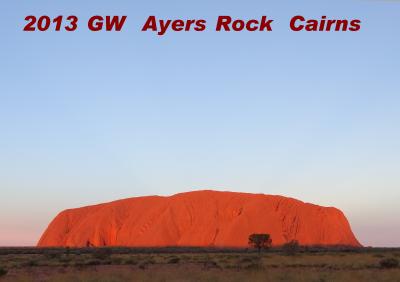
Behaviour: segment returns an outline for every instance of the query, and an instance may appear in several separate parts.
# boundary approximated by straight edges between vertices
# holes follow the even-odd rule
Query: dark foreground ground
[[[400,249],[318,249],[286,250],[274,249],[260,253],[247,250],[175,248],[167,249],[140,249],[120,248],[106,249],[102,248],[68,249],[5,248],[0,248],[0,281],[256,281],[313,281],[317,282],[328,281],[400,281],[400,268],[397,263],[400,259]]]

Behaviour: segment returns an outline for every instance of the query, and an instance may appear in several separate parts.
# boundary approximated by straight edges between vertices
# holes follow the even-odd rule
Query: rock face
[[[323,207],[280,196],[227,192],[205,191],[195,191],[166,197],[154,196],[131,198],[102,204],[63,211],[52,221],[38,243],[39,247],[62,246],[80,247],[91,246],[134,246],[147,247],[182,246],[248,247],[248,235],[254,233],[267,233],[271,235],[274,245],[280,245],[293,239],[298,240],[301,245],[338,245],[361,246],[355,237],[345,216],[340,210],[330,207]]]

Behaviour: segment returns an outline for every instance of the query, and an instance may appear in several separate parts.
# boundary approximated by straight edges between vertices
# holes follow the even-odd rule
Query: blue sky
[[[399,78],[400,56],[399,21],[400,3],[395,1],[217,1],[147,1],[140,3],[129,1],[3,1],[0,5],[0,31],[2,38],[0,49],[0,245],[33,245],[52,218],[63,209],[133,196],[155,194],[167,195],[195,189],[211,189],[285,195],[321,205],[338,207],[345,212],[357,236],[363,244],[377,246],[400,246],[399,200],[400,196],[399,162],[400,154],[400,82]],[[362,30],[356,33],[296,33],[289,30],[290,18],[299,14],[312,19],[325,15],[332,18],[362,19]],[[160,37],[151,32],[140,32],[141,27],[151,14],[163,19],[204,18],[208,23],[206,32],[172,33]],[[217,33],[212,29],[218,15],[250,19],[266,15],[274,19],[274,31],[269,33]],[[80,18],[77,32],[21,32],[28,14],[53,16],[74,14]],[[124,29],[121,33],[88,32],[85,25],[89,15],[128,15]]]

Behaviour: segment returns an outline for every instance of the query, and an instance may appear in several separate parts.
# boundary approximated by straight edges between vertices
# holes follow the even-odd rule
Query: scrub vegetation
[[[323,281],[400,281],[400,249],[348,248],[339,247],[335,248],[304,247],[298,246],[296,241],[280,248],[270,248],[260,252],[256,249],[171,248],[144,249],[140,248],[0,248],[0,281],[180,281]]]

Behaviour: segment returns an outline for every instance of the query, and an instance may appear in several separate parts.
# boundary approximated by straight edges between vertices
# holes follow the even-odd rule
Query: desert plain
[[[175,248],[0,248],[0,281],[156,281],[287,281],[313,281],[317,282],[330,281],[400,281],[400,249],[390,248],[334,248],[300,247],[296,249],[273,248],[259,252],[253,249]]]

